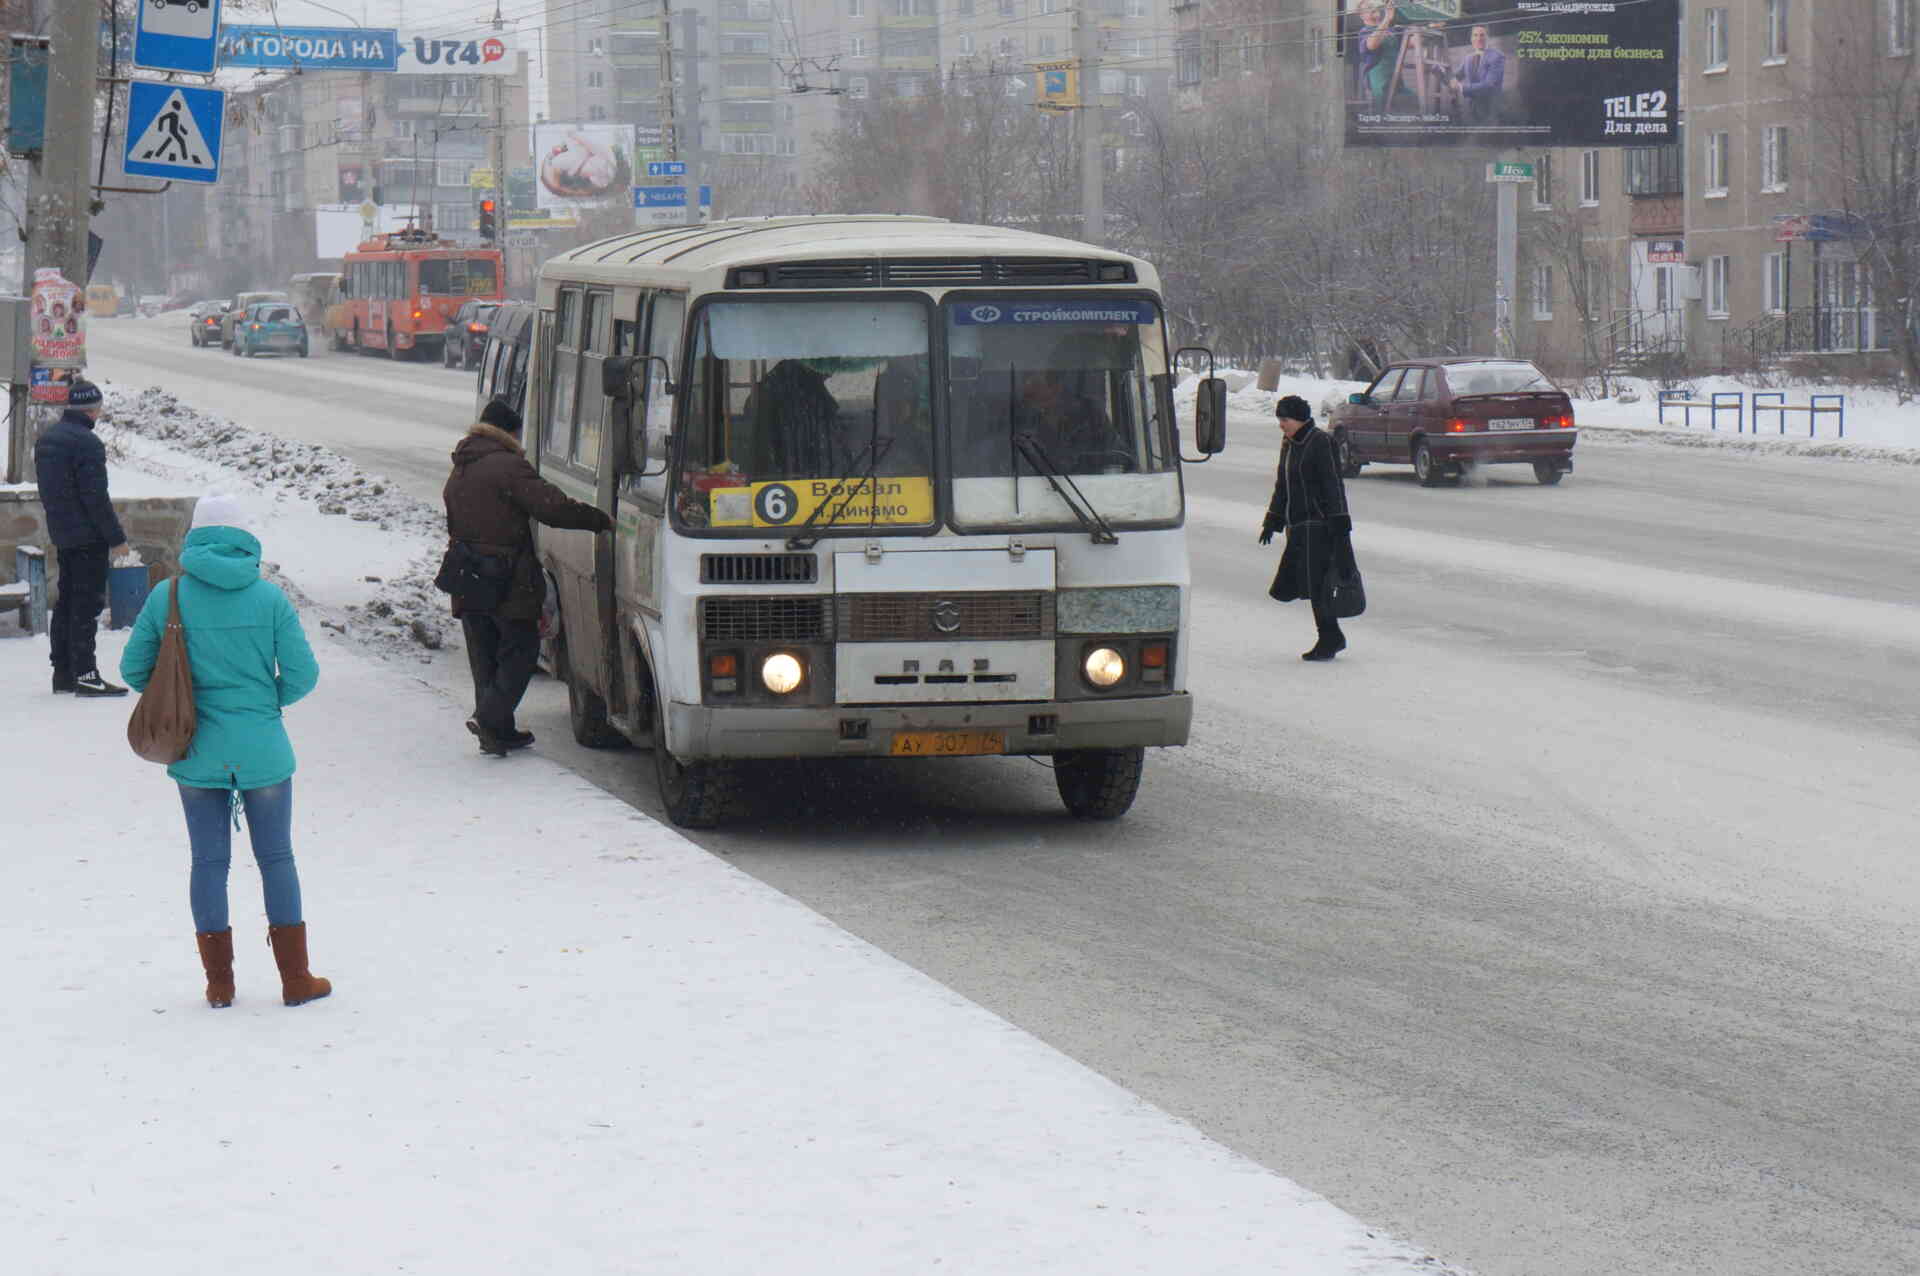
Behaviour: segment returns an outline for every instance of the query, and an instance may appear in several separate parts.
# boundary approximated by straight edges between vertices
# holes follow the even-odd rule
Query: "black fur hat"
[[[1276,404],[1276,417],[1312,423],[1313,419],[1312,408],[1304,398],[1296,395],[1288,395],[1280,398]]]
[[[500,429],[514,435],[519,435],[523,424],[522,417],[500,398],[492,398],[484,407],[479,418],[480,422]]]

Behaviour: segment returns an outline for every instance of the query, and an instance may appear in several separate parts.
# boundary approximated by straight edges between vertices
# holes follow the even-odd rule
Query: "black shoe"
[[[76,689],[76,681],[72,676],[55,672],[52,676],[52,690],[54,694],[73,693]]]
[[[72,690],[80,697],[113,697],[127,695],[128,688],[107,681],[95,670],[75,677]]]
[[[536,736],[531,731],[516,730],[509,735],[498,739],[510,750],[523,749],[535,743]],[[466,723],[467,729],[477,737],[482,737],[482,731],[476,719],[469,718]]]
[[[479,751],[490,756],[505,757],[511,747],[507,741],[502,739],[480,725],[476,719],[469,718],[465,724],[470,733],[477,738]]]
[[[1302,653],[1301,658],[1305,661],[1323,662],[1332,660],[1347,645],[1344,637],[1327,638],[1323,636],[1310,651]]]

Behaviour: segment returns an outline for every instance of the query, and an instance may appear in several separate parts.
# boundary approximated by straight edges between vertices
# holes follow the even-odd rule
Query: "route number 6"
[[[795,492],[786,484],[768,484],[760,490],[756,498],[756,512],[763,523],[772,524],[783,524],[791,519],[796,511],[798,502]]]

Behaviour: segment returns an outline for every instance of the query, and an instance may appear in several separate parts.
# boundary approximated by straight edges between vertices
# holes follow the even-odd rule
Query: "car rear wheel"
[[[1537,482],[1542,485],[1558,485],[1565,472],[1556,463],[1549,461],[1536,461],[1532,464]]]
[[[1057,790],[1068,811],[1076,818],[1090,820],[1111,820],[1123,815],[1133,803],[1141,780],[1144,764],[1144,747],[1074,750],[1055,754],[1053,761]]]
[[[1333,436],[1338,470],[1341,478],[1352,478],[1358,476],[1362,469],[1363,463],[1354,459],[1350,440],[1345,430],[1335,430]]]
[[[1440,484],[1445,476],[1443,467],[1435,460],[1428,445],[1423,439],[1415,443],[1412,458],[1415,476],[1422,486],[1432,487]]]

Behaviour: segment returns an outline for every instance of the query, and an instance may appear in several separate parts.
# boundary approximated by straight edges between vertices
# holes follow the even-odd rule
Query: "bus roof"
[[[951,222],[941,218],[883,214],[849,214],[742,219],[639,230],[614,236],[554,256],[542,267],[542,275],[615,283],[630,281],[636,268],[647,274],[724,272],[734,267],[786,262],[860,259],[929,261],[943,258],[959,262],[998,258],[1027,258],[1091,260],[1132,264],[1138,285],[1158,288],[1157,276],[1150,264],[1124,253],[1069,239],[1016,229]],[[972,279],[958,273],[937,286],[1006,281]]]

